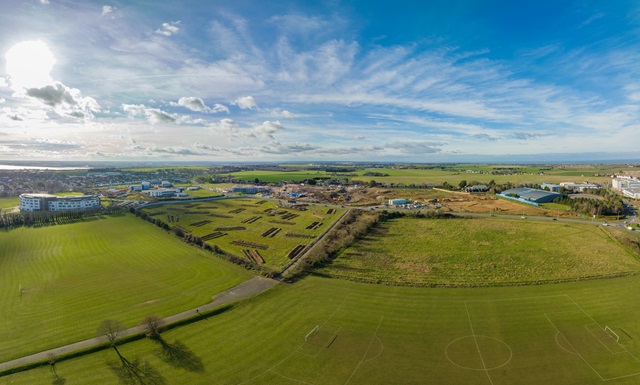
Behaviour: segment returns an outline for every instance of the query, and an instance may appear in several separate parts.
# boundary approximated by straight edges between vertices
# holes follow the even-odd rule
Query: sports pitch
[[[617,322],[612,328],[616,334],[605,332],[605,321],[596,319],[568,294],[518,298],[444,299],[390,298],[349,293],[327,318],[305,336],[305,341],[287,357],[245,383],[276,383],[347,384],[433,383],[444,384],[584,384],[614,381],[618,383],[637,383],[640,379],[640,355],[632,336],[637,329],[632,322],[623,326]],[[406,317],[408,311],[415,316]]]
[[[129,326],[137,325],[147,314],[171,315],[209,302],[212,295],[229,288],[251,277],[245,270],[199,249],[188,245],[164,231],[129,214],[115,216],[96,217],[77,223],[36,228],[20,228],[0,233],[0,360],[4,361],[95,336],[95,330],[102,320],[109,318],[117,319]]]
[[[119,348],[123,355],[148,362],[162,376],[164,383],[215,384],[533,384],[637,384],[640,379],[640,329],[635,308],[640,277],[630,277],[539,286],[461,289],[390,287],[311,277],[292,285],[280,285],[260,296],[243,301],[227,311],[208,319],[162,333],[166,341],[186,346],[191,360],[198,362],[200,369],[164,360],[159,353],[157,344],[147,339],[127,344]],[[70,383],[95,384],[119,384],[118,380],[105,364],[117,357],[109,350],[58,363],[57,372]],[[0,379],[16,384],[44,384],[52,381],[49,368],[43,367]]]

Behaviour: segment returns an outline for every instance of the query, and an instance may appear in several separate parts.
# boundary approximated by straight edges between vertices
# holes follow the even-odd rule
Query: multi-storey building
[[[48,194],[20,194],[20,210],[29,212],[44,211],[58,211],[81,210],[86,210],[100,207],[100,201],[99,197],[90,195],[82,196],[74,196],[60,197]]]

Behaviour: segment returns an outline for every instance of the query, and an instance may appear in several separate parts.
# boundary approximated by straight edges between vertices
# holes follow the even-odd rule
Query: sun
[[[45,43],[39,40],[21,42],[16,44],[7,51],[5,55],[6,65],[6,73],[9,74],[11,87],[15,90],[21,90],[25,88],[31,88],[42,87],[53,82],[50,73],[56,61],[54,55]]]

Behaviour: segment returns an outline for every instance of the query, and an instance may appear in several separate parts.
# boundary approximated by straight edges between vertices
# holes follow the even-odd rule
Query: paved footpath
[[[170,316],[164,318],[165,324],[171,324],[188,318],[216,307],[243,299],[263,292],[275,285],[279,281],[257,276],[253,278],[212,297],[213,301],[205,305]],[[9,369],[13,367],[25,365],[40,361],[46,361],[51,355],[60,356],[79,350],[91,348],[100,345],[108,343],[106,336],[100,336],[30,355],[6,362],[0,363],[0,372]],[[146,326],[141,325],[129,328],[119,333],[118,336],[120,338],[144,332]]]

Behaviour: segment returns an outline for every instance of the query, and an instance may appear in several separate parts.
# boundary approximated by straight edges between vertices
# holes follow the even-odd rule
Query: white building
[[[548,183],[544,182],[540,187],[544,190],[547,189],[550,191],[555,192],[559,192],[561,186],[556,184]]]
[[[612,187],[622,192],[624,196],[634,199],[640,199],[640,181],[633,179],[617,179],[612,179]]]
[[[585,182],[585,183],[578,184],[570,182],[562,182],[564,183],[560,183],[560,186],[565,188],[566,189],[576,191],[583,191],[591,189],[596,189],[600,188],[600,186],[596,184],[590,183]]]
[[[400,205],[407,204],[411,203],[411,201],[404,199],[390,199],[388,202],[389,205]]]
[[[20,194],[20,210],[28,212],[47,211],[58,211],[81,210],[86,210],[100,207],[100,199],[96,196],[74,196],[60,197],[48,194]]]
[[[171,197],[175,196],[179,192],[174,189],[170,189],[158,188],[160,189],[142,191],[146,194],[153,197]]]

